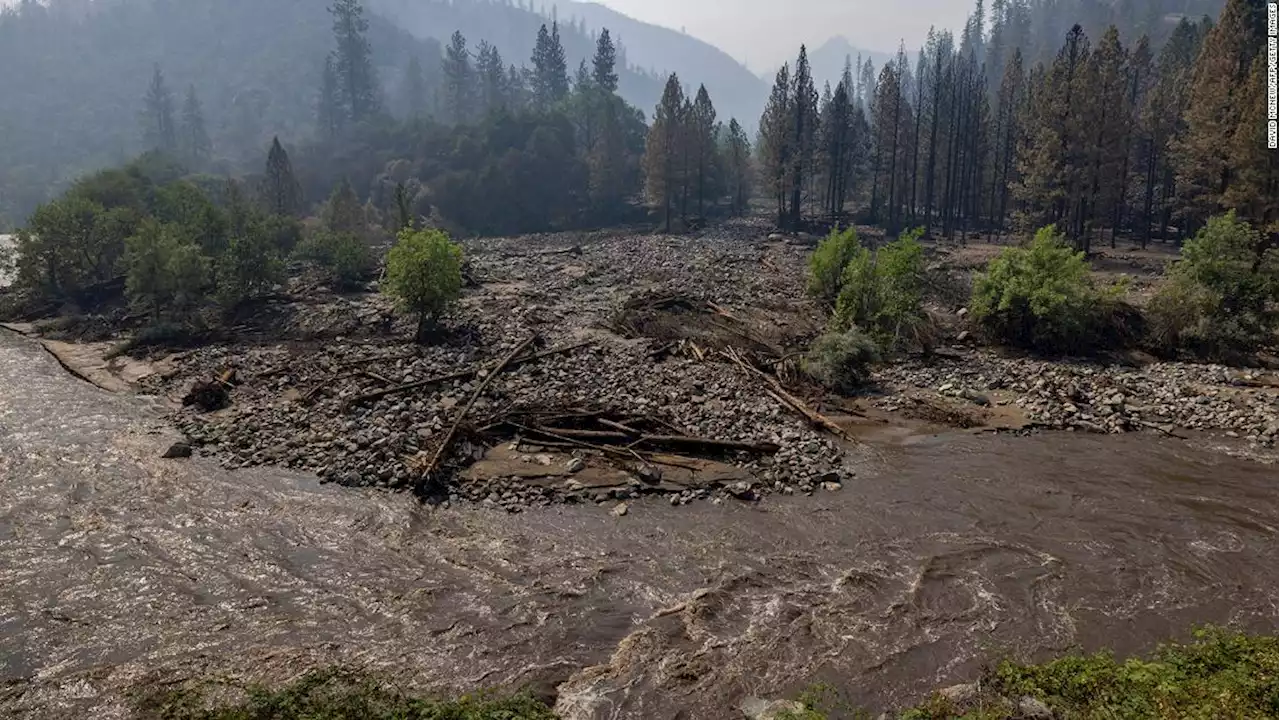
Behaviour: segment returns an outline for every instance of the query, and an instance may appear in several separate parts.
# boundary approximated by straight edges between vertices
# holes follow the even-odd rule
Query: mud
[[[633,502],[623,518],[595,505],[533,508],[517,516],[468,504],[432,510],[404,495],[319,485],[310,475],[263,468],[229,472],[210,459],[160,460],[177,435],[159,421],[161,401],[105,392],[70,376],[34,341],[0,332],[0,717],[127,717],[126,692],[136,685],[211,673],[278,681],[316,665],[341,662],[387,671],[406,685],[442,690],[531,683],[556,692],[565,718],[733,718],[744,695],[778,698],[817,682],[830,682],[852,702],[877,711],[918,699],[935,687],[970,678],[983,662],[1012,654],[1033,659],[1075,647],[1137,653],[1206,621],[1274,631],[1277,608],[1277,491],[1274,466],[1233,459],[1179,440],[1145,435],[1049,433],[1026,437],[948,433],[880,443],[842,492],[745,504]]]

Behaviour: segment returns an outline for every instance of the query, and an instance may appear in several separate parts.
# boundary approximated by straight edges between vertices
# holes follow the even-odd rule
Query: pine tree
[[[427,109],[427,93],[425,75],[418,56],[415,54],[410,58],[405,77],[405,105],[407,118],[413,120],[425,117]]]
[[[276,136],[273,140],[268,153],[265,171],[262,182],[262,192],[263,202],[268,213],[288,217],[298,217],[301,213],[301,190],[295,176],[287,153]]]
[[[1252,0],[1228,0],[1217,25],[1209,31],[1194,67],[1189,106],[1186,114],[1187,132],[1176,148],[1177,191],[1189,232],[1196,229],[1223,207],[1223,198],[1233,180],[1233,168],[1230,156],[1232,141],[1248,95],[1247,84],[1254,57],[1265,42],[1258,29]]]
[[[478,102],[480,114],[486,116],[507,104],[506,71],[504,62],[497,48],[484,40],[479,43],[476,55],[476,72],[479,87]]]
[[[1012,56],[1007,64],[999,90],[993,137],[993,190],[990,198],[992,205],[989,215],[996,230],[1003,232],[1008,211],[1009,189],[1018,180],[1014,173],[1017,150],[1022,137],[1020,109],[1023,103],[1025,77],[1021,49],[1015,48]]]
[[[726,176],[731,212],[734,216],[742,216],[747,212],[751,195],[751,169],[750,165],[751,151],[750,142],[744,130],[737,120],[731,118],[726,135],[724,154],[726,162]]]
[[[1267,244],[1277,231],[1278,194],[1277,189],[1280,183],[1275,151],[1267,149],[1267,70],[1265,54],[1259,53],[1255,59],[1236,106],[1239,113],[1238,123],[1230,139],[1228,159],[1231,179],[1222,199],[1223,206],[1236,211],[1238,215],[1265,231]],[[1259,259],[1266,246],[1259,246]]]
[[[1084,85],[1089,94],[1081,99],[1088,106],[1083,118],[1083,126],[1089,130],[1084,137],[1090,171],[1086,218],[1099,231],[1114,220],[1119,207],[1123,203],[1125,190],[1122,181],[1129,129],[1128,122],[1129,115],[1126,100],[1127,54],[1120,43],[1118,29],[1111,25],[1088,60]],[[1087,234],[1082,245],[1087,252],[1090,246]]]
[[[156,64],[153,69],[153,76],[144,100],[144,106],[142,117],[144,143],[148,149],[169,153],[178,151],[177,132],[175,122],[173,97],[165,82],[160,66]]]
[[[663,215],[665,232],[670,232],[673,200],[681,179],[678,175],[679,149],[684,122],[683,112],[686,102],[678,77],[673,72],[667,80],[662,97],[654,112],[653,121],[648,133],[643,164],[645,171],[646,196],[651,207],[659,208]]]
[[[759,123],[759,136],[757,148],[761,180],[775,200],[778,226],[784,226],[786,219],[787,178],[791,164],[793,114],[791,110],[790,77],[789,66],[784,64],[777,73],[773,87]]]
[[[792,112],[792,142],[790,192],[789,223],[792,228],[799,228],[801,223],[801,204],[803,188],[814,159],[813,148],[816,128],[818,96],[814,86],[807,56],[807,48],[802,44],[797,61],[796,71],[792,84],[790,108]]]
[[[1078,242],[1082,234],[1085,171],[1087,167],[1084,143],[1084,113],[1088,74],[1084,71],[1089,60],[1089,42],[1077,24],[1070,32],[1051,69],[1042,75],[1041,86],[1035,89],[1035,107],[1026,129],[1026,140],[1018,155],[1020,182],[1014,193],[1023,206],[1021,220],[1026,229],[1059,223],[1059,230]]]
[[[823,174],[825,181],[823,209],[825,213],[832,218],[838,218],[843,214],[844,206],[848,193],[852,164],[850,156],[855,151],[854,134],[855,130],[853,114],[854,108],[844,79],[842,79],[832,94],[829,102],[825,104],[821,122],[822,136]]]
[[[505,106],[513,112],[525,108],[529,101],[530,91],[528,81],[529,71],[511,64],[508,68],[504,86]]]
[[[565,97],[570,89],[565,54],[558,31],[558,24],[553,21],[550,32],[545,25],[540,26],[532,58],[532,89],[534,106],[540,109],[547,109]]]
[[[592,91],[599,94],[599,118],[597,135],[588,152],[588,186],[593,205],[601,218],[606,219],[625,201],[627,181],[627,153],[623,127],[623,115],[627,109],[621,98],[611,94],[604,94],[602,88],[593,87]]]
[[[592,62],[593,76],[597,85],[611,93],[616,92],[618,85],[618,76],[615,69],[616,59],[616,50],[611,38],[609,31],[606,27],[601,32],[597,40],[596,49]]]
[[[696,179],[698,205],[697,217],[702,218],[708,187],[712,180],[711,176],[716,166],[716,149],[715,137],[716,113],[708,93],[704,85],[700,85],[691,109],[689,120],[689,135],[691,142],[694,171]]]
[[[341,97],[341,91],[338,84],[338,78],[332,55],[326,58],[322,78],[322,82],[317,103],[317,122],[320,135],[326,140],[332,140],[336,138],[345,124],[346,114]]]
[[[333,18],[333,29],[336,45],[333,55],[333,62],[339,96],[347,117],[357,123],[377,113],[379,109],[377,77],[371,59],[371,50],[367,39],[368,23],[361,0],[334,0],[328,10]]]
[[[451,123],[458,124],[469,122],[474,118],[473,103],[475,86],[473,69],[465,38],[459,31],[455,31],[442,59],[442,73],[445,88],[446,116]]]
[[[196,93],[195,87],[191,84],[188,88],[183,107],[181,129],[181,153],[185,161],[194,169],[201,168],[209,159],[212,149],[212,144],[206,129],[203,114],[202,106]]]
[[[342,233],[346,232],[361,234],[366,230],[365,213],[353,188],[348,180],[344,178],[332,192],[322,212],[322,221],[327,229],[336,233]]]

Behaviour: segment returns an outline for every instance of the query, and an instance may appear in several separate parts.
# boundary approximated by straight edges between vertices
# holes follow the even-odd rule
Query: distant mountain
[[[315,127],[315,102],[325,59],[333,46],[332,21],[324,0],[85,0],[45,4],[31,2],[0,10],[0,99],[0,222],[20,223],[36,204],[56,194],[68,181],[85,172],[125,162],[143,150],[139,115],[154,66],[161,67],[179,116],[187,86],[194,87],[203,104],[205,124],[214,143],[215,169],[257,168],[274,134],[292,143],[310,137]],[[439,57],[442,50],[436,41],[417,38],[380,16],[369,16],[369,38],[375,63],[393,106],[400,76],[410,56]]]
[[[893,58],[894,54],[878,51],[869,51],[854,47],[846,37],[837,35],[832,37],[820,46],[807,48],[810,65],[816,86],[820,89],[825,82],[830,82],[833,88],[839,82],[847,58],[851,58],[855,64],[861,56],[863,63],[869,58],[877,70],[887,61]],[[778,68],[761,75],[762,80],[770,84],[774,81]],[[794,60],[790,61],[794,67]]]
[[[660,96],[667,73],[676,72],[691,95],[700,83],[706,85],[721,119],[736,117],[745,125],[755,126],[769,88],[736,60],[712,45],[680,32],[638,21],[597,3],[556,2],[556,14],[571,73],[581,59],[591,60],[596,34],[605,27],[620,47],[620,94],[650,116]],[[369,0],[372,7],[420,37],[432,37],[444,44],[455,29],[461,31],[471,44],[484,39],[497,46],[507,63],[528,64],[538,26],[553,19],[533,10],[532,2],[514,4],[498,0]]]
[[[770,87],[738,61],[720,49],[695,37],[667,28],[638,21],[597,3],[571,1],[559,3],[562,15],[582,19],[593,32],[606,26],[625,48],[628,62],[640,67],[656,71],[663,76],[670,72],[676,72],[690,95],[701,83],[707,87],[720,119],[726,122],[734,116],[746,127],[754,127],[757,123]],[[653,109],[652,105],[642,108],[650,115]]]
[[[550,25],[553,19],[534,12],[533,7],[489,0],[366,0],[370,8],[420,38],[430,38],[444,47],[455,30],[464,35],[473,53],[480,40],[487,41],[498,49],[505,63],[528,67],[539,28],[543,23]],[[661,95],[663,78],[636,67],[633,58],[625,56],[619,57],[619,94],[649,115]],[[595,40],[585,27],[562,16],[559,30],[571,78],[581,60],[590,61],[595,49]]]

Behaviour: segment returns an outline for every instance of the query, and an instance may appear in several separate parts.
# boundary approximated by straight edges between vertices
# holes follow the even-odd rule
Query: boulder
[[[979,685],[972,683],[962,683],[944,688],[938,692],[940,696],[952,703],[959,704],[967,703],[977,697],[979,693]]]
[[[612,514],[617,517],[621,517],[626,515],[628,511],[628,506],[626,502],[619,503],[613,510]]]
[[[1028,720],[1051,720],[1055,717],[1053,712],[1049,707],[1039,700],[1030,696],[1023,696],[1017,702],[1017,709],[1018,717]]]
[[[172,444],[161,457],[167,459],[188,458],[192,456],[193,450],[190,444],[180,441]]]
[[[753,697],[746,697],[739,704],[739,709],[748,720],[777,720],[803,712],[805,708],[801,702],[788,700],[770,700]]]

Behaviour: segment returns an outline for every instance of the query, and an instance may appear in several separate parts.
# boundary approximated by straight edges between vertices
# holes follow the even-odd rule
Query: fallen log
[[[637,445],[647,445],[670,446],[716,451],[741,451],[762,454],[776,454],[781,448],[773,443],[758,443],[722,440],[689,436],[640,434],[611,431],[585,430],[566,428],[545,428],[533,427],[533,432],[544,432],[552,436],[595,441],[602,443],[625,443]]]
[[[853,442],[854,438],[838,425],[828,418],[814,410],[802,401],[786,391],[778,381],[748,364],[731,350],[721,353],[748,373],[768,385],[770,395],[781,404],[792,409],[805,417],[813,426],[824,429],[840,437]]]
[[[536,333],[521,343],[499,362],[477,387],[466,404],[462,408],[437,447],[435,452],[427,463],[418,470],[419,477],[427,477],[436,469],[447,448],[451,446],[453,437],[462,421],[469,413],[474,404],[495,378],[512,362],[515,357],[525,351],[537,338]]]
[[[352,398],[347,401],[348,406],[418,389],[445,382],[473,377],[483,371],[496,371],[497,366],[478,366],[469,369],[368,393]],[[499,364],[504,366],[509,365],[513,367],[539,359],[555,355],[567,353],[591,344],[589,340],[573,345],[550,349],[506,362]]]

